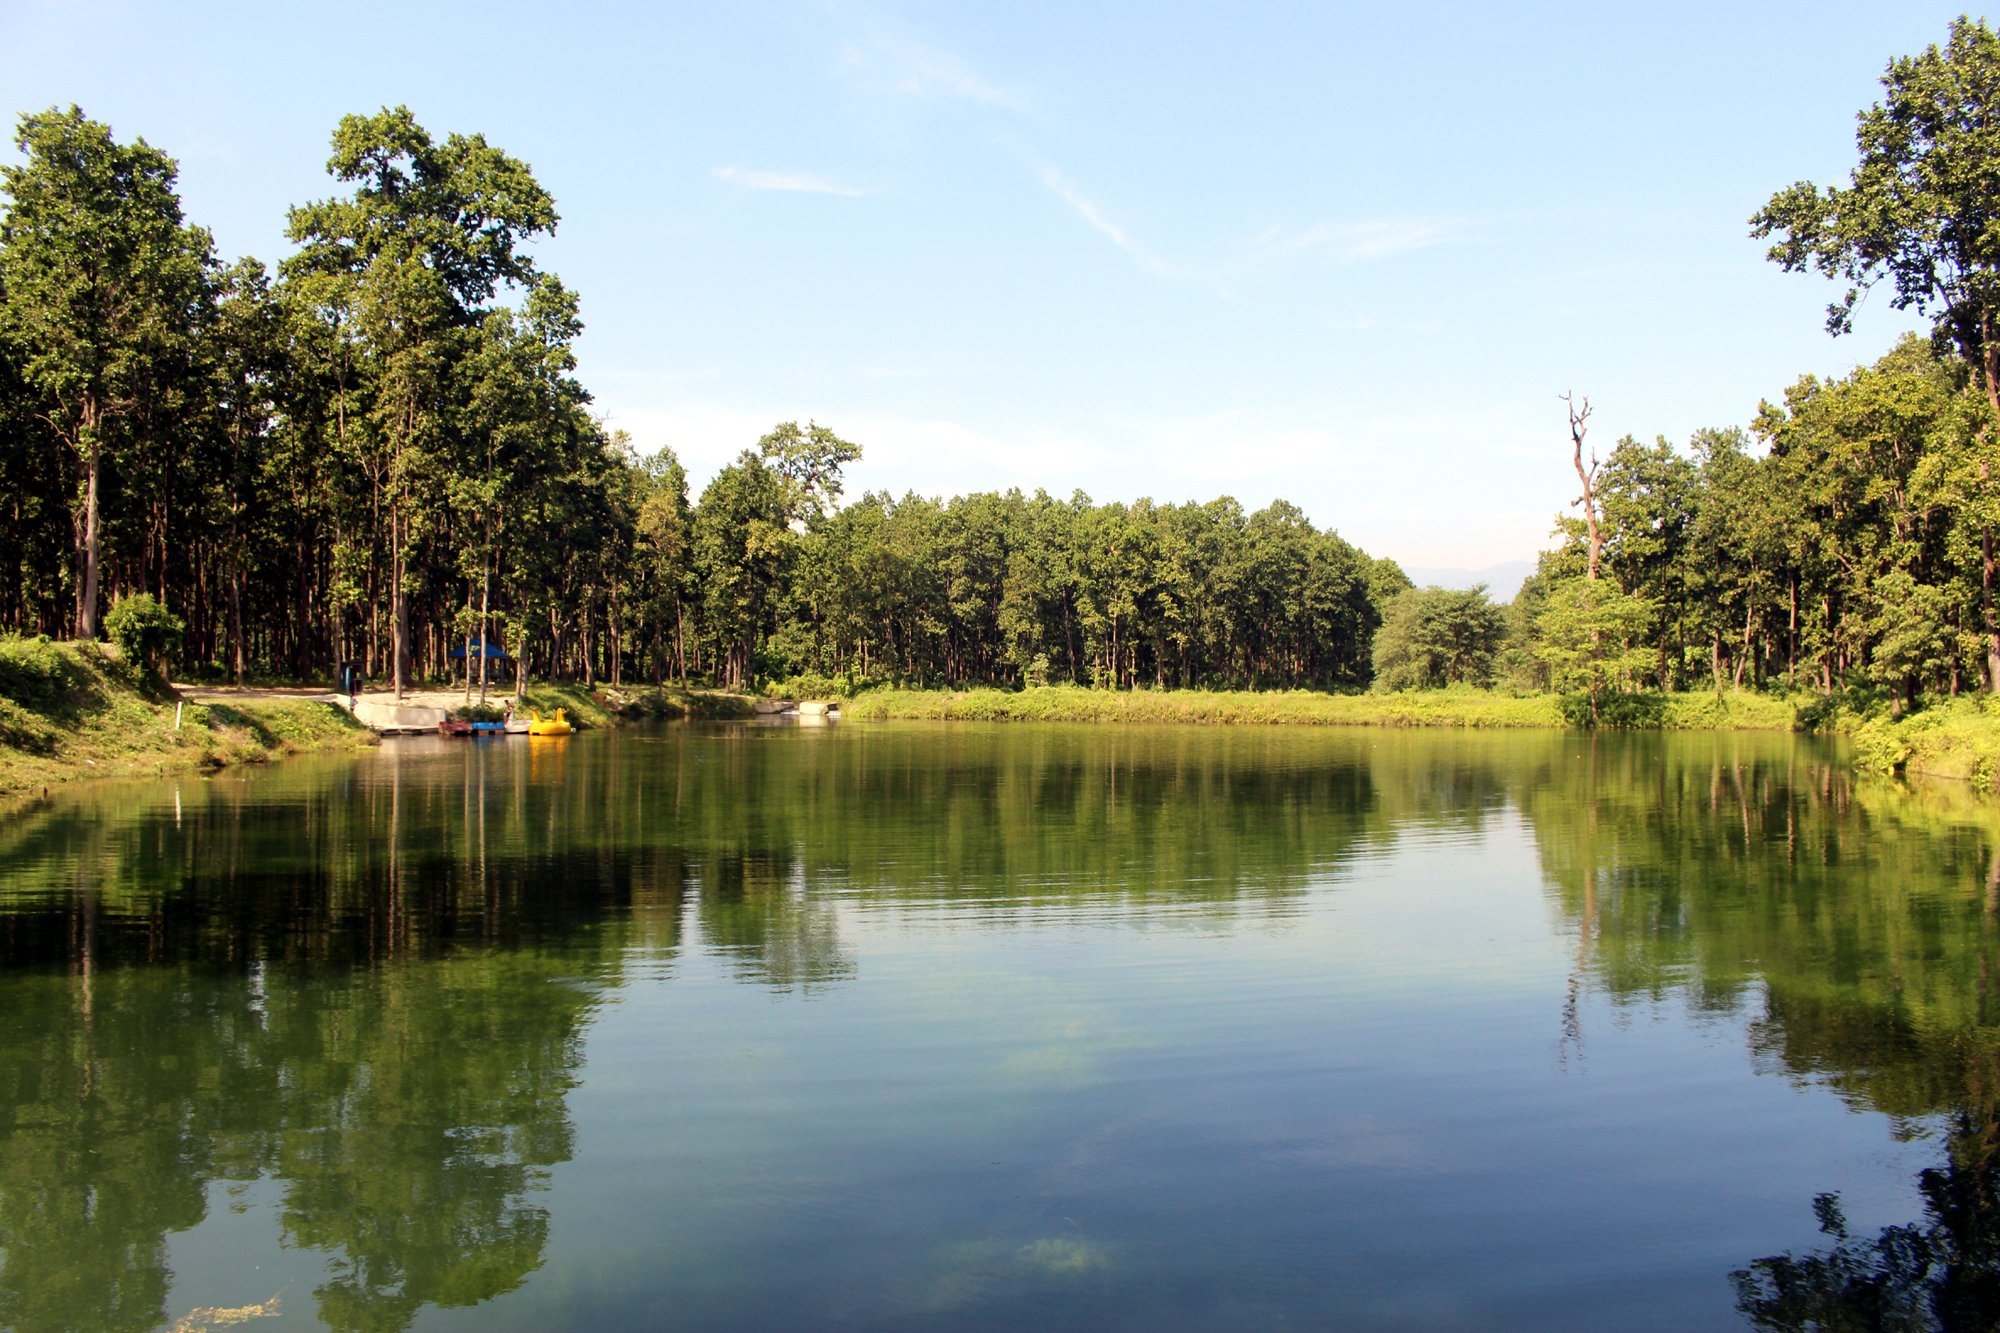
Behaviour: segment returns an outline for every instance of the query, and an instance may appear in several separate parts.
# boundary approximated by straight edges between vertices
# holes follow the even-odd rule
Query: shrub
[[[1386,692],[1433,688],[1450,684],[1482,685],[1490,678],[1506,629],[1505,612],[1487,599],[1484,584],[1462,591],[1439,588],[1406,589],[1390,601],[1373,643],[1373,665],[1378,689]]]
[[[866,677],[828,676],[809,671],[770,682],[763,691],[766,697],[786,699],[842,699],[849,698],[874,686],[876,682]]]
[[[148,592],[128,596],[117,602],[105,618],[105,627],[128,659],[151,670],[162,658],[178,651],[186,625]]]
[[[46,706],[60,703],[68,690],[70,669],[57,646],[45,636],[23,638],[10,635],[0,639],[0,696],[25,704]]]

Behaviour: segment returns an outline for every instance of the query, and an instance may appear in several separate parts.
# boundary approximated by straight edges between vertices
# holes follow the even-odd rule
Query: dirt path
[[[215,687],[176,683],[173,687],[188,701],[200,703],[224,703],[265,699],[311,699],[332,702],[347,698],[324,689],[296,687]],[[364,691],[358,698],[365,703],[449,709],[461,707],[467,702],[462,688],[451,690],[408,690],[399,702],[392,691]],[[487,701],[489,707],[504,708],[512,695],[489,687]],[[473,702],[478,703],[478,694],[475,688]]]

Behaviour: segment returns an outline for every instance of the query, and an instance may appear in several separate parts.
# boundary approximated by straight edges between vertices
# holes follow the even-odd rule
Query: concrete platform
[[[447,709],[377,702],[362,698],[355,703],[352,710],[356,719],[380,732],[436,732],[439,724],[448,716]]]

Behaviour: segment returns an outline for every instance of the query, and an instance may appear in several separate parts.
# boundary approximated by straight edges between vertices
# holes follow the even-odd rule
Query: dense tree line
[[[579,300],[529,258],[527,243],[557,227],[557,211],[528,166],[473,135],[434,139],[402,108],[340,122],[328,171],[351,192],[291,209],[287,233],[298,249],[271,272],[254,260],[220,263],[208,234],[183,219],[172,159],[69,108],[21,117],[0,226],[0,467],[11,512],[0,526],[0,628],[94,638],[114,602],[144,595],[182,622],[177,670],[322,679],[342,660],[399,683],[448,673],[453,650],[482,635],[542,673],[593,681],[703,677],[729,684],[802,673],[929,681],[1058,679],[1104,684],[1335,685],[1365,683],[1379,603],[1408,581],[1280,503],[1252,515],[1227,498],[1204,505],[1109,504],[1008,492],[939,500],[871,494],[842,509],[840,471],[860,450],[820,425],[781,424],[690,501],[685,473],[669,449],[644,458],[594,418],[574,372]]]
[[[1789,271],[1815,270],[1849,285],[1827,314],[1831,333],[1849,332],[1862,294],[1886,281],[1893,306],[1930,317],[1932,337],[1908,339],[1877,362],[1828,381],[1809,375],[1759,412],[1750,429],[1698,431],[1686,451],[1624,439],[1599,469],[1582,458],[1588,408],[1572,414],[1583,516],[1564,522],[1568,543],[1548,556],[1516,605],[1517,665],[1560,687],[1698,686],[1877,686],[1910,703],[1923,691],[2000,690],[2000,620],[1995,611],[2000,448],[2000,145],[1991,128],[2000,107],[2000,41],[1984,22],[1958,19],[1944,44],[1889,64],[1882,101],[1859,116],[1859,162],[1847,186],[1823,189],[1805,181],[1780,192],[1751,220],[1754,236],[1775,239],[1768,256]]]
[[[1846,331],[1860,293],[1883,281],[1934,330],[1839,378],[1804,377],[1744,429],[1700,430],[1684,447],[1622,439],[1601,462],[1586,453],[1589,403],[1570,404],[1580,509],[1504,615],[1480,594],[1422,590],[1286,505],[1106,503],[1013,491],[937,499],[872,493],[843,505],[842,470],[861,450],[819,424],[780,423],[694,497],[671,449],[642,457],[597,419],[575,374],[579,300],[527,252],[559,219],[529,167],[473,135],[434,139],[401,108],[340,122],[328,168],[349,192],[290,210],[291,255],[276,267],[218,261],[209,235],[182,218],[172,159],[140,140],[126,145],[74,108],[22,117],[0,228],[0,630],[95,637],[112,605],[149,597],[184,624],[172,666],[198,674],[324,679],[338,661],[361,661],[374,679],[439,678],[474,637],[502,645],[537,674],[611,683],[701,679],[729,685],[800,676],[896,681],[1413,688],[1498,683],[1602,700],[1641,689],[1877,688],[1899,699],[2000,687],[2000,480],[2000,146],[1987,127],[2000,107],[2000,42],[1983,22],[1957,21],[1946,44],[1889,66],[1883,102],[1863,114],[1851,185],[1781,190],[1751,222],[1776,262],[1850,282],[1828,325]]]
[[[1987,685],[1991,621],[1990,563],[1984,553],[1982,506],[1972,502],[1990,467],[1990,407],[1964,363],[1912,337],[1874,364],[1832,381],[1805,376],[1777,404],[1764,404],[1751,430],[1698,431],[1685,451],[1628,437],[1618,442],[1596,477],[1606,604],[1622,601],[1643,613],[1615,637],[1622,671],[1632,682],[1671,688],[1811,687],[1827,693],[1851,685],[1877,684],[1910,699],[1923,689],[1953,694]],[[1604,627],[1603,614],[1550,624],[1550,599],[1587,581],[1588,540],[1582,519],[1567,519],[1570,541],[1551,554],[1522,592],[1515,623],[1543,631],[1525,669],[1545,672],[1555,638],[1577,646]]]

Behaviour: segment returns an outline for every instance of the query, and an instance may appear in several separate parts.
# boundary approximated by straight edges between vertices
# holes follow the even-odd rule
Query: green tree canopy
[[[18,349],[20,370],[43,399],[42,415],[76,462],[71,515],[76,555],[76,618],[80,637],[97,636],[101,537],[100,497],[106,456],[124,441],[121,431],[163,387],[162,370],[193,336],[206,295],[211,247],[207,232],[183,226],[175,161],[141,139],[121,146],[108,128],[73,106],[21,117],[14,141],[27,163],[0,167],[8,207],[0,218],[0,329]]]
[[[1395,690],[1432,688],[1453,684],[1487,684],[1507,632],[1506,612],[1488,599],[1484,583],[1463,591],[1434,587],[1404,590],[1387,603],[1382,625],[1372,640],[1376,689]]]
[[[1754,237],[1780,237],[1768,255],[1788,271],[1814,270],[1852,285],[1828,310],[1828,329],[1836,334],[1849,331],[1860,296],[1886,277],[1894,288],[1893,306],[1931,316],[1937,346],[1956,350],[1977,375],[1996,416],[2000,416],[2000,40],[1985,22],[1963,17],[1953,21],[1946,45],[1892,61],[1883,79],[1884,100],[1860,114],[1857,138],[1861,159],[1845,189],[1800,182],[1779,193],[1752,219]],[[1983,606],[1988,654],[1988,688],[2000,692],[2000,622],[1994,607],[1996,559],[1990,521],[1981,529]],[[1990,482],[1994,458],[1991,453],[1979,462],[1980,479]]]

